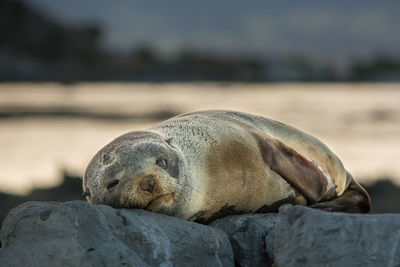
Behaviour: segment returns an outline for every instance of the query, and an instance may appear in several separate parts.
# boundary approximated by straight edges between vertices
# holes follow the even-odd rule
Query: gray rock
[[[370,215],[335,213],[330,213],[304,207],[286,205],[280,208],[275,230],[275,266],[400,266],[400,214],[376,214]]]
[[[271,266],[274,260],[273,253],[273,242],[274,236],[273,232],[277,214],[248,214],[246,215],[230,216],[214,221],[209,225],[214,227],[219,228],[227,234],[230,240],[235,256],[235,263],[239,266]]]
[[[228,238],[221,230],[161,214],[152,213],[142,210],[117,210],[107,206],[92,205],[82,201],[61,203],[28,202],[12,210],[4,221],[0,234],[1,245],[0,254],[0,266],[234,266],[233,253]]]
[[[0,266],[234,266],[269,266],[275,259],[274,266],[400,266],[400,214],[363,215],[325,212],[305,207],[287,205],[281,208],[278,214],[252,214],[225,217],[206,226],[163,215],[142,210],[113,209],[107,206],[93,205],[80,201],[63,203],[29,202],[19,206],[11,211],[4,222],[0,234]]]

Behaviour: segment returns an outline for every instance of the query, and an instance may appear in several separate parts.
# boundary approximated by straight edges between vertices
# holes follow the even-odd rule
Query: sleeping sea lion
[[[120,136],[100,150],[89,163],[83,179],[83,189],[88,201],[95,204],[105,204],[118,208],[138,208],[161,213],[189,220],[206,223],[226,215],[260,212],[275,212],[281,205],[288,203],[309,206],[330,211],[365,213],[369,211],[370,201],[368,194],[346,170],[338,157],[317,139],[292,127],[271,119],[239,112],[220,110],[210,110],[184,114],[172,118],[144,131],[133,131]]]

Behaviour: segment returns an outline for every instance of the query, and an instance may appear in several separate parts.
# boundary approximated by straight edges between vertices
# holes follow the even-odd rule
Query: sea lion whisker
[[[200,191],[192,186],[187,184],[185,185],[190,188],[196,192],[200,194]]]

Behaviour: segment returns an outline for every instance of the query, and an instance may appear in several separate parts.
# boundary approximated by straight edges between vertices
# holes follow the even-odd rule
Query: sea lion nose
[[[143,191],[148,191],[146,192],[152,193],[154,188],[156,184],[156,180],[155,182],[154,178],[150,178],[145,177],[140,183],[140,186]]]

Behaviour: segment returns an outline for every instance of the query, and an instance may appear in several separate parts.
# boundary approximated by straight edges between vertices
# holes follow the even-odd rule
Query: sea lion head
[[[90,162],[85,172],[83,183],[84,195],[90,203],[97,204],[105,204],[117,208],[137,208],[169,214],[173,214],[176,202],[181,192],[181,170],[183,163],[182,155],[178,149],[171,144],[172,140],[155,133],[147,131],[135,131],[123,135],[114,140],[99,151]]]

